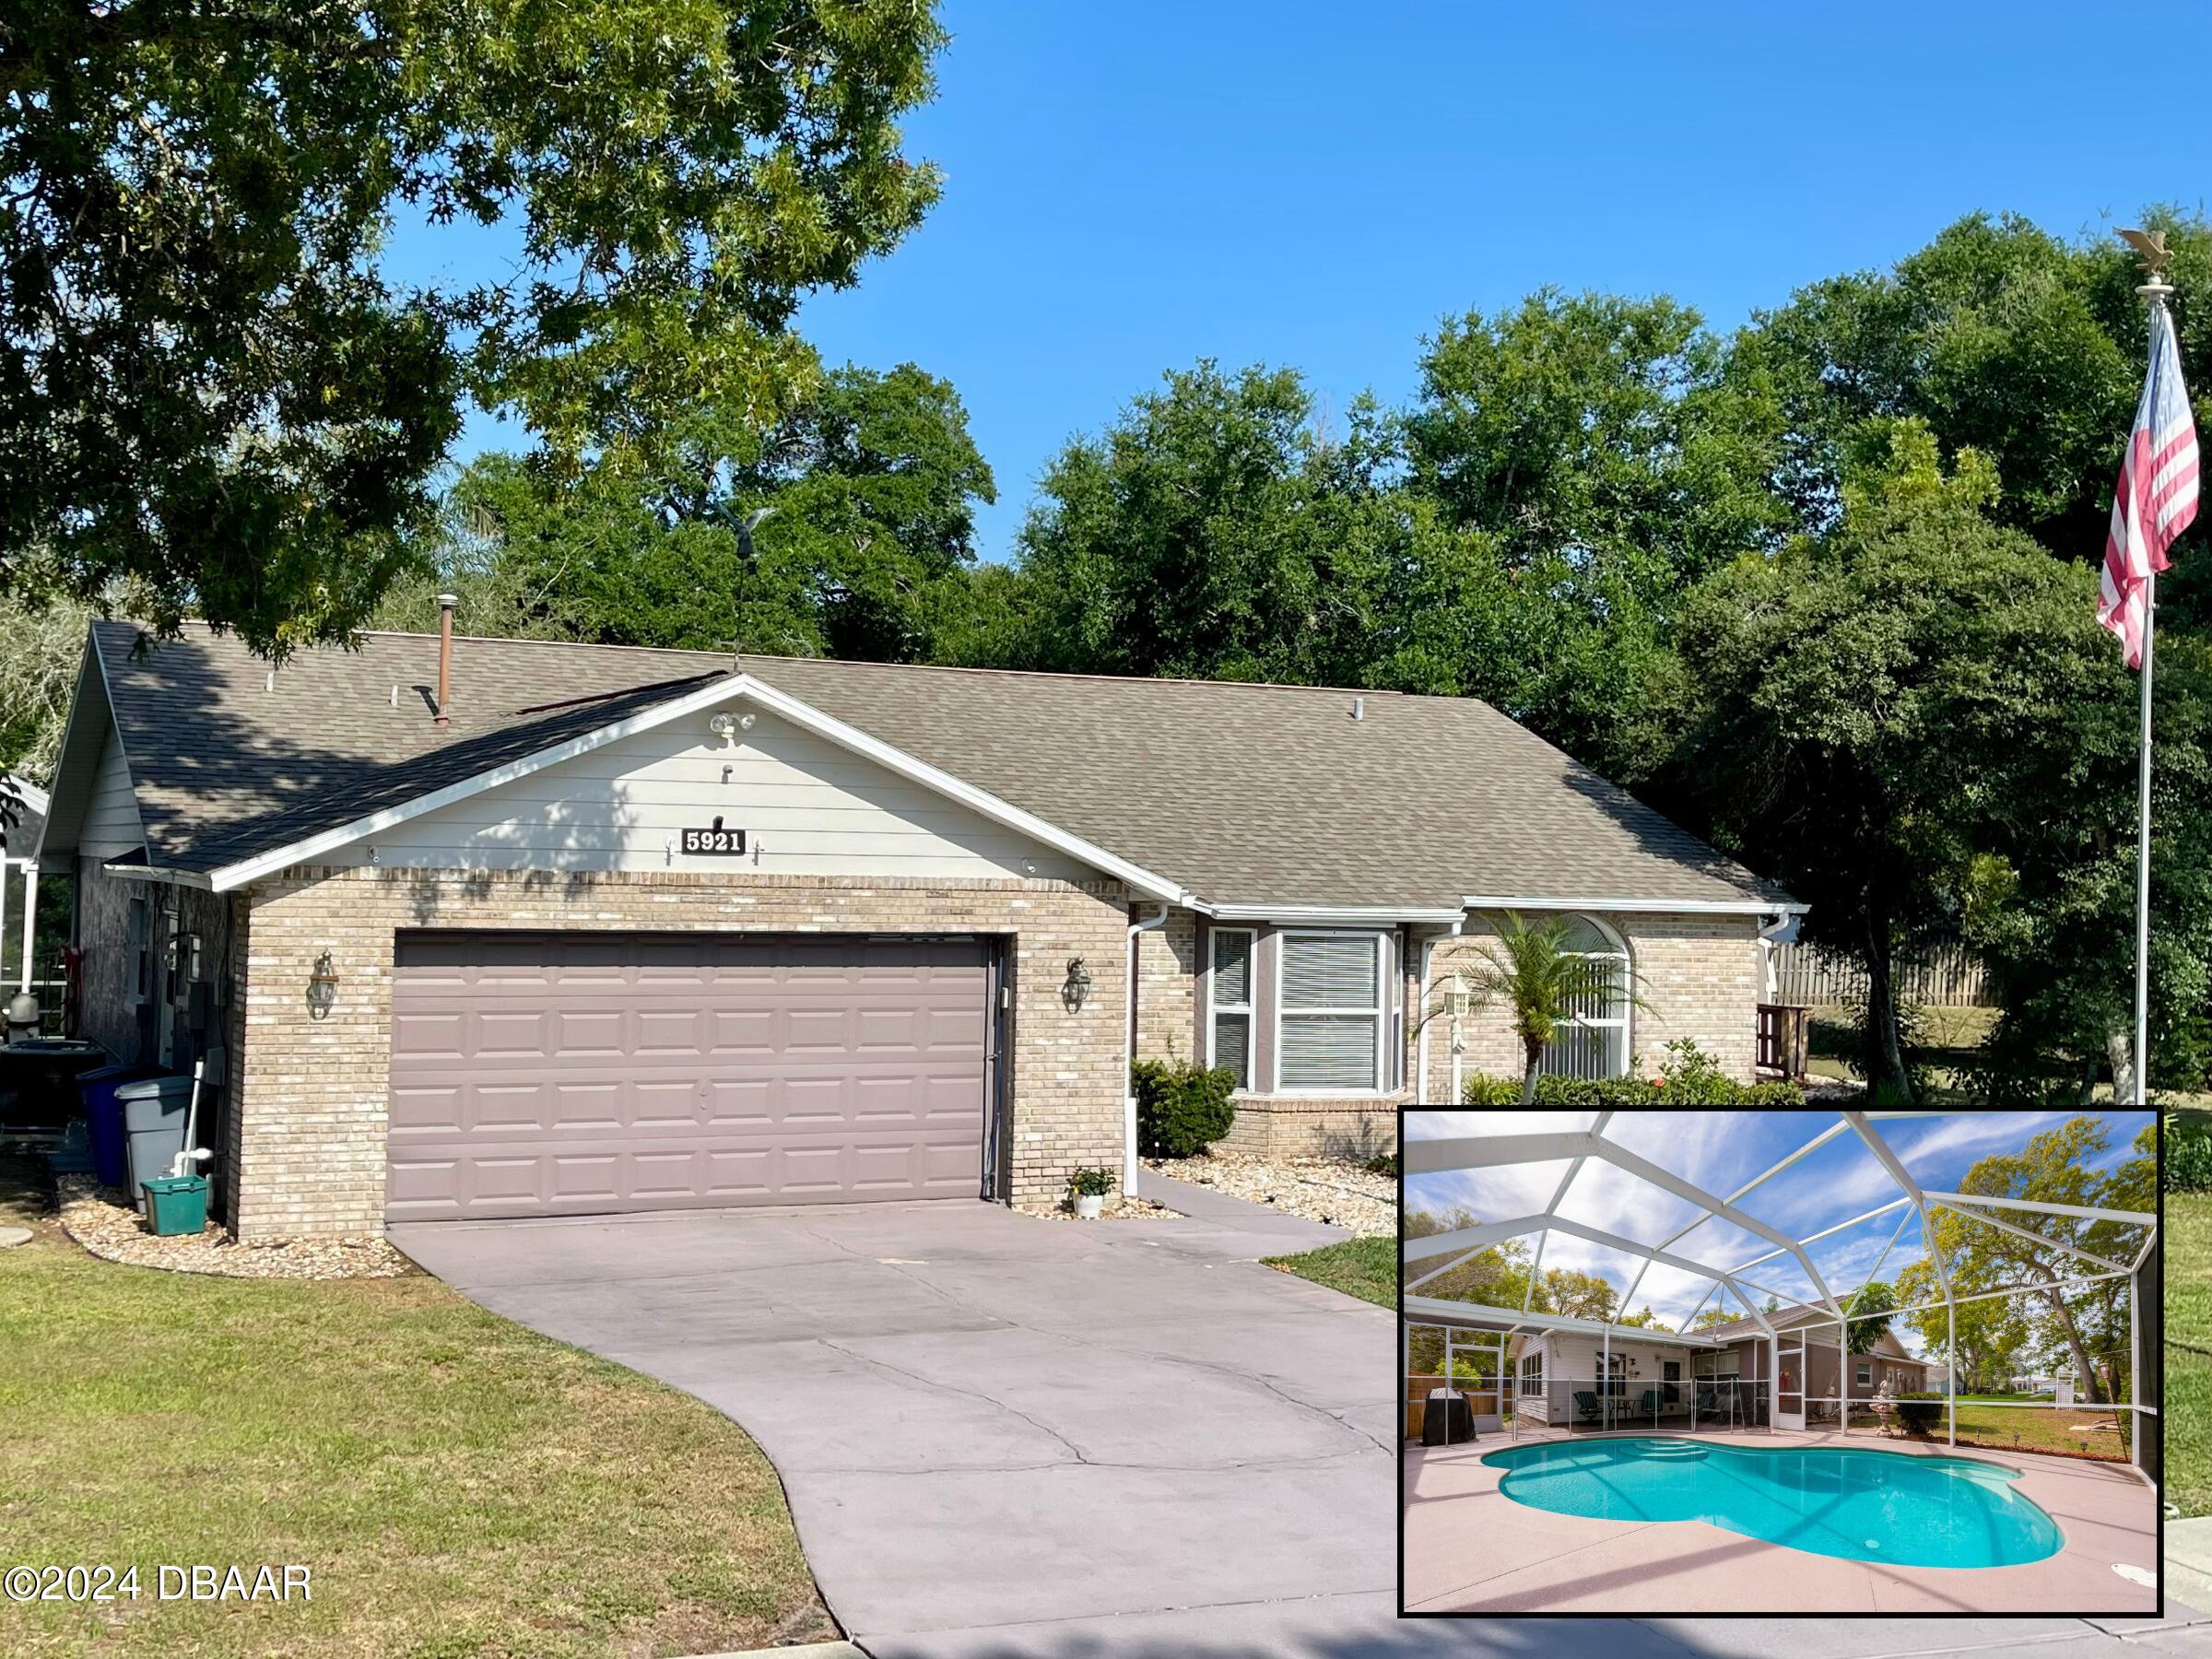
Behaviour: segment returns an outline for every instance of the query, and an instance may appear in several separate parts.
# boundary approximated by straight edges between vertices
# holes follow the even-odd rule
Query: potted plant
[[[1075,1212],[1078,1218],[1089,1219],[1100,1218],[1104,1197],[1114,1190],[1115,1181],[1112,1171],[1102,1168],[1083,1168],[1076,1171],[1069,1181]]]

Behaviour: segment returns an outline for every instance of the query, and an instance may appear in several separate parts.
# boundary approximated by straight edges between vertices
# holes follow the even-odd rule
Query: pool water
[[[2051,1516],[2012,1487],[2019,1472],[1975,1460],[1841,1448],[1750,1449],[1660,1438],[1633,1437],[1529,1445],[1489,1453],[1482,1462],[1506,1471],[1500,1489],[1517,1502],[1563,1514],[1621,1521],[1702,1521],[1735,1533],[1816,1554],[1919,1567],[1968,1568],[2022,1564],[2048,1559],[2061,1548],[2061,1533]]]

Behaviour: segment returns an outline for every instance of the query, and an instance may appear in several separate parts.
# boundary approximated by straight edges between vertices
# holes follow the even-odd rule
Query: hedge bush
[[[1236,1085],[1235,1074],[1228,1068],[1206,1068],[1188,1062],[1139,1061],[1131,1066],[1132,1086],[1136,1098],[1139,1148],[1146,1157],[1179,1159],[1200,1155],[1228,1133],[1236,1115],[1230,1098]]]
[[[1929,1432],[1942,1419],[1946,1396],[1930,1392],[1913,1392],[1896,1396],[1896,1410],[1900,1424],[1908,1432],[1921,1434]]]
[[[2165,1121],[2164,1185],[2168,1191],[2193,1192],[2212,1191],[2212,1115],[2201,1112],[2170,1112]]]
[[[1538,1077],[1535,1100],[1538,1104],[1575,1106],[1707,1105],[1769,1107],[1801,1105],[1805,1100],[1802,1088],[1793,1082],[1774,1081],[1744,1084],[1721,1074],[1695,1045],[1684,1040],[1669,1046],[1669,1061],[1658,1077],[1630,1077],[1600,1080],[1548,1076]],[[1522,1079],[1478,1075],[1465,1080],[1462,1102],[1468,1105],[1512,1105],[1521,1102]]]

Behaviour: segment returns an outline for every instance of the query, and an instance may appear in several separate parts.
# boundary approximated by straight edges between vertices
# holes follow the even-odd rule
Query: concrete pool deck
[[[1912,1455],[1955,1455],[2022,1471],[2016,1488],[2051,1513],[2065,1537],[2059,1555],[2021,1566],[1964,1569],[1907,1567],[1820,1556],[1747,1537],[1700,1522],[1623,1522],[1561,1515],[1514,1502],[1499,1489],[1505,1471],[1484,1465],[1482,1458],[1516,1442],[1492,1434],[1469,1446],[1405,1449],[1402,1465],[1405,1535],[1402,1605],[1406,1612],[1630,1614],[1761,1613],[1783,1614],[2054,1613],[2149,1616],[2158,1605],[2159,1505],[2153,1489],[2125,1466],[2027,1453],[1997,1453],[1831,1433],[1700,1434],[1697,1441],[1771,1450],[1834,1446]],[[2139,1568],[2155,1582],[2137,1585],[2115,1572],[2115,1563]]]

